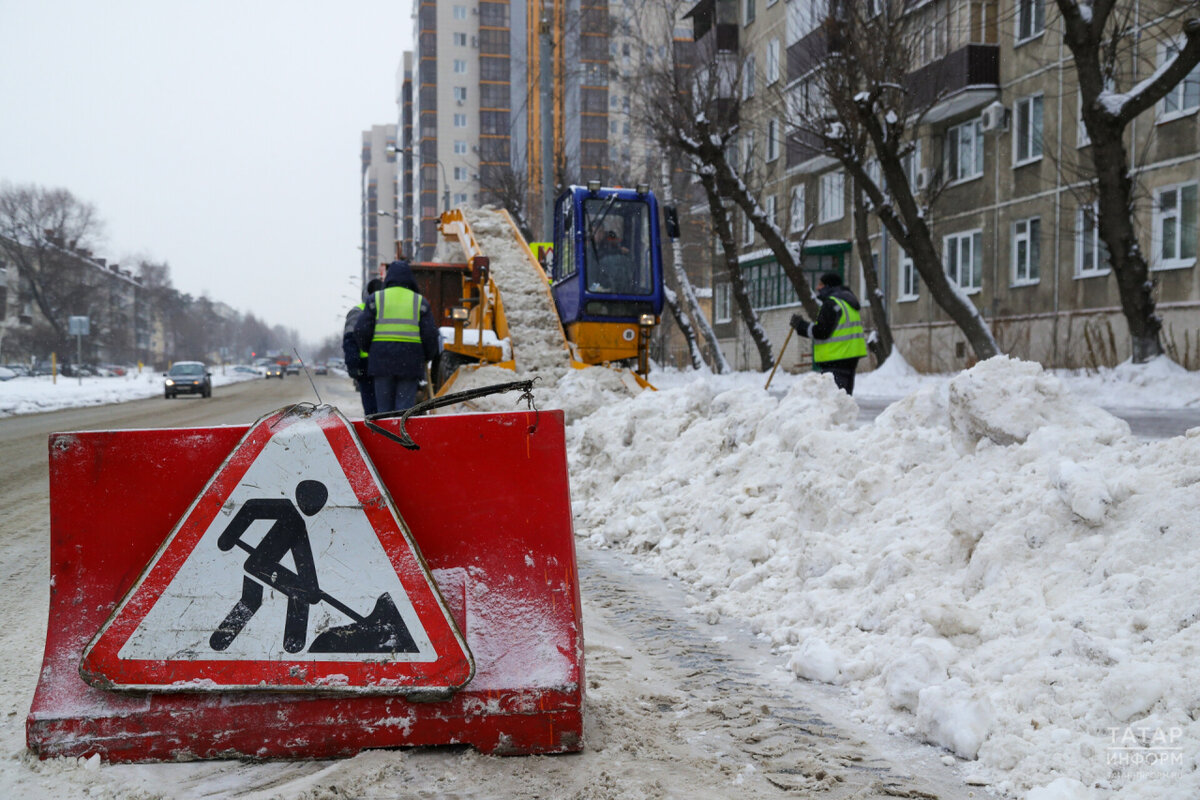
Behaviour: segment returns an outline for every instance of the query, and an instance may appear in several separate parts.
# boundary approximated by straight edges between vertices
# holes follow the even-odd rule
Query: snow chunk
[[[945,747],[964,759],[975,759],[981,746],[990,733],[994,717],[992,705],[986,698],[977,696],[966,683],[956,677],[944,684],[927,688],[920,691],[917,715],[917,729],[927,741]]]

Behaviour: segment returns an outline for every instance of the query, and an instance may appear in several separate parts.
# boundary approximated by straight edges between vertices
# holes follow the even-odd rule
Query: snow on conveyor
[[[538,378],[534,392],[538,407],[563,409],[569,423],[615,400],[629,396],[629,390],[617,372],[607,369],[572,370],[568,353],[564,347],[555,309],[546,289],[544,278],[534,268],[503,215],[493,208],[463,209],[473,234],[483,253],[489,258],[494,281],[498,287],[508,321],[511,344],[516,364],[516,373],[495,366],[461,372],[452,389],[458,391],[529,378]],[[513,410],[514,400],[511,394],[486,397],[470,403],[473,410],[496,411]]]

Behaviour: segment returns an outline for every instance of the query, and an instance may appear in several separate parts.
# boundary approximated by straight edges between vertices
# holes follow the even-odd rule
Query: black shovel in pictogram
[[[350,624],[329,629],[316,636],[307,650],[311,653],[418,653],[419,649],[388,592],[380,595],[372,611],[364,616],[318,587],[316,593],[319,598],[318,602],[325,602],[354,621]],[[264,582],[273,589],[287,593],[287,587],[278,585],[267,576],[263,576]],[[234,544],[250,553],[255,552],[252,547],[239,539]]]

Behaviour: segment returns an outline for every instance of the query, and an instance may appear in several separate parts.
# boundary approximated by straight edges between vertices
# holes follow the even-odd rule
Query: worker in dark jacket
[[[368,373],[374,381],[377,413],[405,410],[415,404],[420,382],[425,377],[426,363],[435,359],[440,351],[440,337],[438,327],[428,303],[420,294],[408,262],[397,259],[389,264],[384,281],[384,288],[369,297],[355,325],[355,337],[360,349],[368,351]]]
[[[831,373],[837,386],[852,396],[858,360],[868,354],[862,325],[860,302],[850,290],[842,285],[841,277],[835,272],[826,272],[819,278],[817,298],[822,302],[817,322],[809,322],[798,314],[791,316],[791,327],[800,335],[813,339],[813,362],[822,373]]]
[[[364,414],[368,416],[376,412],[376,405],[373,379],[368,373],[368,351],[359,348],[355,334],[355,326],[366,304],[365,300],[351,308],[346,314],[343,337],[343,355],[349,377],[353,380],[361,398]],[[367,283],[365,297],[369,297],[384,287],[380,278],[372,278]]]

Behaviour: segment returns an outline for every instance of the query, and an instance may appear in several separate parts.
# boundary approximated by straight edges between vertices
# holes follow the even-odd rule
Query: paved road
[[[1200,408],[1172,409],[1154,409],[1122,407],[1105,408],[1105,410],[1128,423],[1133,434],[1142,439],[1161,439],[1184,435],[1189,429],[1200,427]],[[901,398],[865,397],[855,397],[859,410],[859,423],[865,424],[873,420],[892,403]]]

